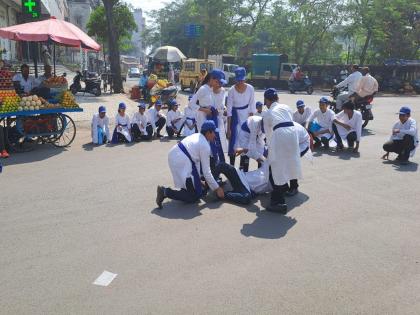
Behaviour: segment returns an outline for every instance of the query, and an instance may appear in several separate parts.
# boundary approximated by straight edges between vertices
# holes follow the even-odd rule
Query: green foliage
[[[121,51],[126,52],[130,51],[133,48],[130,42],[133,31],[137,31],[137,26],[129,6],[123,3],[116,2],[113,12],[113,19],[115,26],[116,35],[118,39],[118,43]],[[100,42],[105,43],[107,42],[108,34],[106,20],[105,9],[103,5],[96,8],[91,14],[87,25],[88,35],[96,37]]]
[[[188,57],[202,57],[207,54],[231,53],[247,61],[252,53],[287,53],[290,60],[303,64],[318,63],[380,63],[387,58],[397,58],[416,59],[420,58],[420,16],[416,19],[416,12],[420,13],[420,2],[416,0],[290,0],[173,0],[165,8],[152,12],[150,17],[154,21],[144,32],[146,44],[153,47],[164,45],[178,46]],[[197,39],[186,38],[184,34],[184,25],[190,23],[204,25],[205,29],[203,36]]]

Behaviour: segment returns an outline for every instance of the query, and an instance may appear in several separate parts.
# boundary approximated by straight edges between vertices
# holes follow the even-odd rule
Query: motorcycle
[[[313,88],[312,81],[307,77],[309,76],[306,76],[302,79],[304,80],[295,81],[297,80],[289,80],[288,85],[289,90],[291,94],[294,94],[295,92],[306,91],[308,95],[311,95],[312,94],[314,90]]]
[[[355,107],[355,109],[361,112],[363,121],[362,128],[364,128],[368,125],[369,121],[374,119],[373,115],[372,110],[374,95],[370,95],[358,100],[354,103]],[[332,92],[331,90],[331,95],[333,99],[334,100],[329,102],[329,108],[335,112],[336,113],[340,112],[339,111],[336,106],[336,101],[338,96],[342,90],[337,88],[333,88]]]
[[[100,96],[101,94],[101,80],[99,76],[95,73],[84,71],[83,74],[79,71],[77,71],[77,73],[73,80],[73,82],[70,86],[70,90],[74,95],[78,93],[79,92],[88,93],[92,94],[96,96]],[[85,82],[85,86],[83,89],[81,83],[81,82]]]
[[[161,89],[152,89],[150,92],[150,98],[148,98],[148,102],[151,104],[155,103],[159,98],[162,103],[162,104],[170,106],[169,105],[170,101],[177,98],[178,89],[174,86],[168,86],[168,87]],[[150,104],[149,108],[152,106]],[[170,110],[169,106],[168,109]]]

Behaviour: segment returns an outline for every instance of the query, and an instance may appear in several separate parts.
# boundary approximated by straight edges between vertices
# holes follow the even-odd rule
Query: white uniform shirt
[[[349,116],[343,111],[341,111],[341,112],[335,115],[335,119],[350,126],[352,128],[349,130],[347,130],[343,127],[337,124],[336,124],[338,132],[342,138],[343,138],[347,137],[348,133],[355,131],[357,136],[357,141],[361,141],[360,140],[362,133],[362,126],[363,122],[362,115],[359,111],[353,111],[353,115],[351,119],[349,119]]]
[[[187,106],[184,110],[184,116],[185,122],[184,131],[184,135],[187,136],[191,134],[195,133],[195,127],[193,127],[194,123],[195,121],[196,123],[196,111],[191,108]],[[189,128],[192,127],[192,129]]]
[[[214,93],[214,91],[212,91],[212,95],[214,103],[212,106],[217,109],[218,113],[218,124],[219,136],[223,152],[227,152],[228,150],[225,125],[224,116],[225,107],[226,93],[225,89],[222,87],[219,91],[218,93]]]
[[[305,125],[312,113],[312,112],[311,108],[307,107],[304,108],[304,113],[302,114],[301,115],[297,109],[293,114],[293,121],[298,123],[302,125]]]
[[[244,172],[238,169],[236,169],[241,181],[248,190],[253,192],[257,194],[262,194],[267,193],[272,191],[272,187],[269,178],[269,164],[266,162],[264,162],[261,167],[254,171]]]
[[[248,105],[247,109],[239,110],[237,111],[238,115],[238,120],[240,124],[244,122],[249,116],[249,114],[253,114],[256,112],[255,101],[255,93],[254,89],[252,85],[246,84],[247,87],[243,93],[239,93],[233,85],[229,90],[227,100],[227,116],[230,117],[232,116],[232,107],[239,108]]]
[[[102,128],[105,133],[108,140],[108,141],[112,140],[110,139],[109,126],[109,118],[105,114],[104,118],[100,118],[98,113],[97,113],[93,115],[91,128],[92,126],[92,142],[96,144],[98,143],[98,127]]]
[[[129,128],[127,129],[131,129],[130,120],[129,116],[126,114],[123,116],[122,116],[118,113],[115,118],[115,124],[116,126],[120,125]]]
[[[148,122],[148,118],[146,114],[146,113],[141,114],[140,112],[136,112],[133,116],[131,122],[132,125],[137,124],[141,132],[144,133],[146,132],[146,127]]]
[[[413,118],[410,118],[403,124],[399,121],[394,124],[393,129],[399,129],[400,131],[398,134],[390,136],[392,140],[402,140],[404,136],[404,135],[408,135],[413,136],[414,140],[414,144],[416,148],[417,147],[419,142],[418,137],[418,131],[417,127],[416,122]],[[415,149],[411,151],[410,156],[413,157],[415,153],[416,149]]]
[[[365,74],[367,75],[361,77],[357,82],[356,84],[355,91],[360,97],[365,97],[371,95],[372,95],[378,91],[378,83],[376,79],[369,74]]]
[[[265,146],[265,135],[262,130],[262,117],[252,116],[247,119],[246,123],[251,133],[242,130],[239,134],[239,144],[244,148],[249,150],[246,154],[249,157],[256,160],[260,159],[264,159],[263,155]]]
[[[306,129],[300,124],[295,122],[294,121],[295,129],[297,130],[299,142],[299,146],[300,152],[302,152],[306,150],[306,149],[310,147],[310,136]]]
[[[159,110],[159,112],[154,108],[156,107],[151,107],[147,112],[148,121],[150,122],[154,130],[157,128],[156,125],[156,123],[160,117],[164,117],[163,116]]]
[[[209,143],[201,133],[196,133],[185,138],[181,141],[190,155],[196,166],[199,173],[201,166],[202,173],[207,183],[213,191],[219,187],[212,174],[210,168],[210,161],[211,151]],[[170,151],[168,157],[168,161],[173,177],[175,186],[178,188],[185,188],[186,178],[192,178],[192,166],[190,161],[187,157],[176,144]]]
[[[273,128],[278,124],[284,122],[288,122],[292,121],[292,112],[289,106],[275,102],[271,106],[264,114],[263,118],[265,134],[266,135],[267,143],[268,144],[270,143],[272,134],[273,132]],[[274,110],[277,106],[280,110]]]
[[[320,109],[316,109],[311,115],[308,120],[309,123],[315,121],[323,128],[320,130],[324,130],[328,129],[332,134],[332,124],[335,117],[335,113],[330,109],[327,109],[325,113],[323,113]]]
[[[348,87],[348,94],[352,94],[356,92],[356,85],[358,81],[362,76],[362,74],[358,71],[354,71],[356,72],[351,73],[345,80],[336,85],[337,88]]]
[[[24,79],[22,75],[20,73],[13,76],[12,81],[18,81],[23,89],[25,93],[29,93],[32,89],[38,85],[36,79],[30,75],[28,76],[27,80]]]
[[[182,113],[178,110],[177,111],[169,110],[167,113],[167,126],[171,126],[176,128],[178,130],[180,129],[183,123],[184,122]],[[177,119],[181,119],[176,122],[174,121]]]
[[[197,92],[195,93],[190,101],[188,106],[197,112],[197,125],[199,130],[200,130],[202,125],[207,118],[205,113],[201,111],[198,110],[201,108],[209,108],[215,104],[215,103],[212,90],[208,84],[206,84],[201,86]],[[199,104],[197,106],[197,100]]]

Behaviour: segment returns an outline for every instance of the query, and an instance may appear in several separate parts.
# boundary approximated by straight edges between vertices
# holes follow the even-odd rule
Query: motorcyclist
[[[356,89],[354,95],[350,96],[353,98],[353,102],[356,103],[361,100],[367,97],[368,96],[373,96],[378,90],[378,83],[376,79],[369,74],[370,71],[368,67],[364,67],[363,69],[362,67],[362,74],[363,76],[357,81],[356,85]]]
[[[339,89],[347,87],[349,91],[346,91],[337,96],[336,107],[339,112],[342,108],[342,105],[350,99],[348,98],[356,92],[356,85],[358,81],[362,76],[362,75],[359,70],[360,69],[358,65],[354,64],[350,69],[350,75],[344,80],[332,88],[337,89]]]

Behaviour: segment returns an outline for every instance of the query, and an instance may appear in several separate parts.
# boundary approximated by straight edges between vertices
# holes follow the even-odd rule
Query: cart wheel
[[[5,131],[6,144],[10,151],[17,153],[22,153],[32,151],[35,147],[38,142],[38,138],[28,138],[21,134],[18,130],[15,119],[5,119],[4,131]]]
[[[74,121],[68,116],[64,114],[60,114],[58,119],[57,122],[57,129],[60,130],[60,134],[56,141],[52,143],[54,146],[59,147],[66,147],[70,145],[73,141],[76,135],[76,127]]]

